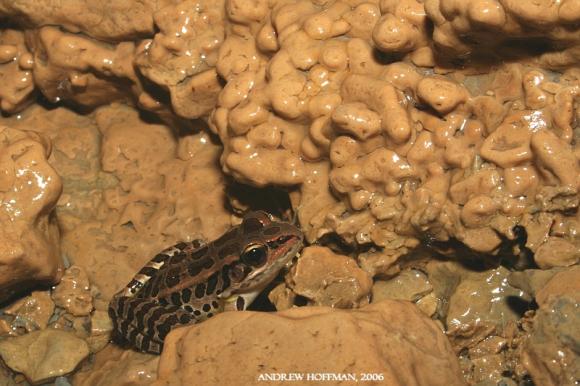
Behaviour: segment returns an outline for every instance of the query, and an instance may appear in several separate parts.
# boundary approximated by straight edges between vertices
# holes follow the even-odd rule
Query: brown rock
[[[464,385],[463,379],[449,343],[435,322],[426,317],[412,305],[406,302],[388,300],[357,310],[344,311],[323,307],[303,307],[276,313],[235,312],[220,314],[204,323],[174,330],[168,336],[160,361],[157,385],[189,385],[194,378],[197,384],[249,385],[260,384],[260,376],[276,373],[298,373],[306,377],[311,373],[356,374],[360,380],[361,372],[379,374],[383,380],[366,384],[407,385]],[[339,384],[335,381],[324,384]]]
[[[47,327],[49,319],[50,319],[54,311],[55,306],[48,291],[34,291],[28,296],[13,304],[4,310],[4,314],[13,315],[20,319],[19,323],[23,323],[26,331],[32,331],[38,329],[43,329]],[[13,323],[13,328],[20,327],[14,323]]]
[[[156,377],[159,357],[141,353],[130,350],[124,350],[113,345],[109,345],[103,350],[95,354],[93,364],[89,371],[80,371],[75,374],[72,379],[72,384],[80,386],[142,386],[149,385]]]
[[[104,348],[109,343],[111,332],[113,328],[111,319],[106,311],[96,310],[91,314],[90,325],[90,335],[86,339],[91,352],[97,352]]]
[[[0,33],[0,79],[2,79],[2,87],[0,87],[0,110],[9,113],[13,113],[21,110],[32,102],[32,94],[35,88],[31,69],[33,64],[32,56],[28,50],[25,43],[25,37],[23,32],[9,29],[3,29]]]
[[[34,133],[4,127],[0,127],[0,242],[2,246],[0,253],[0,303],[16,293],[24,291],[35,284],[55,284],[62,274],[62,263],[59,255],[58,228],[54,218],[49,216],[59,198],[62,188],[61,178],[47,161],[50,151],[50,146],[45,139]]]
[[[187,0],[166,6],[155,13],[155,24],[160,30],[136,56],[135,63],[144,76],[170,92],[172,108],[178,115],[188,118],[198,118],[209,114],[216,104],[218,94],[221,89],[216,72],[213,68],[217,58],[217,52],[224,39],[224,7],[222,1]]]
[[[541,269],[548,269],[554,267],[564,267],[573,265],[580,261],[580,244],[575,244],[562,238],[556,237],[549,237],[546,242],[539,246],[534,256],[535,261]]]
[[[580,266],[574,266],[567,270],[555,274],[536,294],[536,300],[540,307],[548,303],[548,300],[552,297],[558,297],[566,295],[571,296],[580,294]]]
[[[525,301],[531,298],[522,290],[512,287],[508,282],[509,271],[502,267],[496,269],[478,272],[471,271],[454,262],[441,263],[432,261],[427,266],[427,272],[436,296],[448,305],[446,316],[447,333],[457,350],[473,347],[490,335],[501,335],[508,324],[517,322],[520,316],[510,305],[509,298],[516,297]]]
[[[379,280],[374,283],[372,291],[373,298],[373,302],[378,302],[385,299],[401,300],[416,301],[425,295],[432,291],[432,287],[427,278],[422,272],[415,270],[405,270],[394,278],[388,281]]]
[[[296,294],[306,297],[315,305],[324,305],[333,307],[344,308],[356,307],[368,303],[372,284],[370,276],[357,265],[355,260],[343,255],[336,254],[326,247],[311,246],[304,249],[300,258],[291,271],[287,280],[289,286]]]
[[[0,16],[28,26],[59,25],[74,33],[82,31],[94,37],[105,39],[120,40],[151,34],[154,30],[152,13],[162,2],[154,0],[134,0],[118,2],[108,0],[104,3],[99,0],[61,1],[42,0],[44,1],[30,0],[19,1],[4,0],[0,2]],[[21,18],[22,14],[27,17]],[[132,17],[127,17],[128,13]]]
[[[10,338],[0,341],[0,355],[8,367],[17,372],[24,374],[29,382],[36,384],[46,383],[61,375],[65,375],[73,371],[81,361],[88,356],[89,350],[86,342],[70,333],[58,330],[46,329],[14,338]]]
[[[567,296],[558,296],[550,297],[548,301],[542,304],[534,319],[534,328],[523,346],[521,359],[523,366],[530,374],[535,384],[548,386],[575,385],[580,377],[580,358],[577,352],[577,347],[580,340],[580,323],[578,309],[580,298],[578,290]]]
[[[92,297],[90,291],[90,284],[86,272],[79,266],[72,266],[66,270],[66,271],[61,281],[55,288],[52,293],[52,298],[57,306],[64,308],[68,312],[75,316],[84,316],[89,315],[93,308]]]

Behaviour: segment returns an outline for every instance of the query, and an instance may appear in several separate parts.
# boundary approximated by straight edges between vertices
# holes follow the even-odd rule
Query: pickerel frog
[[[291,224],[274,221],[269,214],[260,211],[247,214],[240,225],[233,228],[211,243],[203,244],[200,240],[179,243],[158,254],[141,269],[127,286],[113,297],[109,306],[109,314],[113,322],[113,338],[118,342],[148,353],[159,354],[162,350],[165,337],[174,327],[197,323],[223,311],[246,309],[263,289],[275,278],[278,273],[298,252],[302,245],[303,236],[300,230]]]

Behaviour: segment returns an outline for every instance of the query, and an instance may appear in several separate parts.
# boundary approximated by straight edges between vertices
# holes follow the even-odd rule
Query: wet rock
[[[70,266],[66,271],[61,281],[54,289],[52,293],[52,298],[57,306],[64,308],[68,312],[75,316],[84,316],[89,315],[93,308],[93,300],[90,291],[90,285],[88,277],[85,271],[79,266]]]
[[[50,144],[45,138],[33,133],[0,126],[0,246],[0,267],[0,302],[5,301],[16,293],[25,291],[36,284],[55,284],[62,275],[62,263],[59,253],[59,241],[58,228],[54,217],[49,216],[56,204],[62,189],[61,179],[47,160],[50,153]]]
[[[88,356],[89,350],[85,341],[67,332],[50,329],[45,329],[14,338],[10,338],[0,341],[0,355],[8,367],[15,371],[23,374],[30,383],[37,384],[47,383],[59,376],[72,372],[82,360]]]
[[[74,375],[71,382],[76,386],[143,386],[151,384],[156,378],[159,356],[154,356],[129,350],[124,350],[113,345],[110,345],[95,355],[91,368],[86,371],[81,370]]]
[[[368,303],[372,284],[370,276],[357,265],[356,261],[346,256],[336,254],[326,247],[311,246],[304,249],[300,258],[289,274],[286,280],[293,292],[310,300],[313,305],[323,305],[341,308],[347,308],[356,307]]]
[[[448,334],[459,346],[469,346],[492,334],[501,334],[505,325],[509,322],[515,323],[520,317],[517,311],[513,309],[510,302],[514,299],[530,300],[523,291],[511,287],[507,280],[508,271],[502,267],[494,270],[479,272],[469,272],[458,286],[449,301],[449,308],[447,316]]]
[[[16,316],[12,323],[12,329],[16,329],[23,326],[27,332],[46,328],[55,308],[52,300],[48,291],[33,291],[30,296],[28,296],[13,304],[3,311],[6,314]]]
[[[402,272],[394,278],[387,281],[379,280],[374,283],[372,291],[372,302],[378,302],[385,299],[401,300],[416,301],[427,294],[432,291],[432,287],[428,279],[424,273],[416,270],[407,270]]]
[[[420,310],[425,314],[431,318],[436,312],[439,304],[438,300],[434,293],[430,293],[419,299],[416,303],[415,303]]]
[[[537,292],[545,286],[556,274],[562,270],[562,268],[552,268],[554,269],[546,270],[532,269],[512,272],[508,277],[508,281],[511,286],[524,290],[527,293],[535,297]]]
[[[564,296],[574,296],[580,294],[580,266],[575,266],[567,270],[557,273],[538,290],[536,294],[536,301],[540,307],[548,303],[550,298]]]
[[[386,300],[357,310],[339,310],[326,307],[302,307],[276,313],[237,312],[220,314],[204,323],[173,330],[168,336],[160,361],[158,379],[155,385],[190,385],[193,378],[197,384],[260,384],[259,376],[271,373],[301,373],[305,377],[310,373],[351,373],[370,372],[381,374],[383,380],[375,384],[398,385],[464,385],[458,364],[448,341],[435,322],[425,316],[409,302]],[[243,356],[243,366],[237,365]]]
[[[431,262],[426,266],[429,278],[439,299],[448,304],[448,308],[444,312],[448,328],[447,332],[457,350],[471,347],[491,335],[501,335],[508,326],[517,322],[521,316],[520,314],[531,299],[524,291],[511,286],[508,282],[509,271],[502,267],[495,269],[478,272],[469,270],[456,263],[450,262],[441,263],[437,262]]]
[[[296,295],[283,283],[275,287],[268,295],[269,300],[273,303],[277,310],[280,311],[288,309],[293,307]]]
[[[106,40],[107,39],[120,40],[154,33],[153,13],[160,4],[156,1],[151,0],[139,1],[127,1],[122,3],[108,2],[109,11],[105,12],[92,0],[84,0],[70,3],[52,2],[50,0],[36,1],[25,0],[20,2],[6,1],[0,1],[0,16],[5,18],[24,23],[28,26],[59,25],[73,32],[81,31],[89,35]],[[126,17],[130,11],[131,18]],[[27,15],[22,19],[20,15]]]
[[[562,238],[556,237],[550,237],[546,242],[540,245],[534,256],[535,261],[541,269],[548,269],[554,267],[564,267],[576,264],[580,261],[580,243],[575,244]]]
[[[109,342],[112,329],[112,322],[107,312],[99,310],[95,310],[91,316],[90,323],[90,336],[86,339],[89,346],[91,352],[95,352],[99,351],[105,347]]]
[[[580,377],[580,358],[578,354],[578,347],[580,340],[580,325],[579,314],[580,294],[577,290],[575,293],[564,296],[553,297],[539,309],[534,320],[534,328],[524,344],[521,358],[523,366],[530,374],[535,384],[548,386],[575,385]]]

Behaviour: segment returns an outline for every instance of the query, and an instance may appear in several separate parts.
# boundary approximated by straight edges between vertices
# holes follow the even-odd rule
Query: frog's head
[[[221,294],[220,298],[233,300],[237,295],[242,295],[247,298],[252,298],[271,282],[279,272],[300,250],[303,240],[303,234],[298,228],[288,223],[275,221],[267,212],[257,211],[245,215],[237,233],[239,238],[238,243],[240,250],[238,259],[228,266],[228,276],[231,282],[229,287]]]

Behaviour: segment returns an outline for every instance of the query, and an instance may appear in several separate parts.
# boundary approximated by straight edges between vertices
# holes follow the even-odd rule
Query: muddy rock
[[[85,341],[67,332],[51,329],[39,330],[19,337],[3,339],[0,343],[0,355],[8,367],[17,372],[23,374],[31,384],[40,384],[52,381],[57,377],[71,372],[89,355],[89,350]]]
[[[14,303],[7,308],[3,310],[5,314],[14,316],[12,324],[11,330],[16,331],[22,327],[28,332],[39,329],[43,329],[46,328],[55,308],[55,304],[52,300],[48,291],[33,291],[30,296],[28,296]]]
[[[580,294],[580,266],[573,266],[571,269],[559,272],[554,275],[537,291],[535,296],[538,304],[542,307],[543,305],[548,303],[550,298],[565,296],[574,296]]]
[[[29,0],[15,2],[7,0],[0,2],[0,17],[19,21],[25,27],[36,27],[44,25],[62,25],[65,29],[76,33],[81,31],[97,38],[119,40],[152,34],[154,30],[152,13],[160,3],[152,0],[140,1],[131,1],[120,3],[112,2],[102,3],[91,0],[84,0],[76,2],[55,2],[48,0],[37,1]],[[127,12],[131,12],[131,18],[126,18]],[[20,15],[26,15],[25,18],[20,19]],[[103,12],[105,6],[109,11]]]
[[[405,385],[411,383],[419,385],[464,385],[463,379],[449,343],[435,323],[423,315],[411,303],[387,300],[358,310],[338,310],[325,307],[298,308],[273,314],[269,313],[238,312],[221,314],[201,324],[171,331],[160,360],[157,384],[187,385],[194,379],[202,384],[260,384],[260,375],[278,372],[282,368],[285,372],[307,374],[313,372],[353,373],[370,372],[380,374],[384,379],[373,384]],[[236,361],[240,352],[244,353],[244,366],[231,367],[227,364]]]
[[[373,284],[372,297],[373,302],[378,302],[385,299],[393,299],[413,301],[417,301],[418,300],[432,291],[432,287],[424,273],[416,270],[405,270],[390,280],[386,281],[382,280],[378,280]]]
[[[523,347],[522,360],[523,366],[529,373],[536,384],[552,386],[561,385],[575,385],[580,377],[580,360],[577,353],[577,347],[580,340],[580,332],[578,316],[580,297],[577,289],[573,292],[565,295],[549,297],[547,301],[542,304],[534,320],[534,328]]]
[[[59,233],[55,219],[50,215],[61,193],[62,187],[61,179],[47,159],[50,154],[50,144],[45,138],[33,133],[0,126],[0,244],[4,246],[0,252],[0,301],[4,301],[16,293],[21,292],[34,285],[43,284],[55,284],[61,276],[63,268],[60,256]]]
[[[104,348],[109,343],[111,334],[113,327],[112,322],[107,311],[95,310],[92,314],[90,320],[90,335],[86,339],[90,349],[91,353],[97,352]]]
[[[508,281],[511,286],[521,289],[532,296],[537,297],[538,292],[544,288],[549,281],[558,273],[562,271],[562,268],[552,268],[554,269],[546,270],[532,269],[521,271],[512,272],[508,277]]]
[[[435,295],[447,306],[441,312],[445,314],[447,329],[447,333],[458,351],[464,348],[472,347],[489,336],[501,336],[510,326],[518,321],[521,316],[517,308],[531,301],[531,297],[522,290],[511,286],[508,281],[509,271],[503,267],[477,272],[469,270],[459,264],[451,262],[430,262],[427,267],[429,278],[433,286]],[[522,302],[514,305],[513,301]]]
[[[310,300],[313,305],[322,305],[341,308],[357,307],[368,303],[372,284],[370,276],[364,271],[358,267],[355,260],[343,255],[339,255],[324,247],[311,246],[304,249],[300,258],[286,279],[288,285],[296,295],[300,295]]]
[[[63,308],[68,312],[75,316],[84,316],[89,315],[93,308],[93,303],[92,296],[90,292],[90,284],[86,273],[80,266],[70,266],[66,271],[61,281],[54,289],[52,293],[52,298],[57,306]]]
[[[23,32],[15,30],[6,29],[0,32],[0,77],[3,81],[3,86],[0,90],[0,110],[9,113],[13,113],[21,110],[32,102],[32,96],[35,88],[32,73],[33,59],[25,43],[25,37]]]
[[[543,269],[548,269],[554,267],[564,267],[576,264],[580,261],[580,242],[574,243],[558,237],[549,237],[546,242],[539,246],[534,256],[534,258],[539,267]]]
[[[122,386],[126,386],[149,385],[156,379],[159,357],[128,350],[123,350],[114,346],[109,346],[94,356],[94,369],[91,371],[80,371],[75,374],[72,379],[74,385],[85,386],[107,386],[111,385]]]

